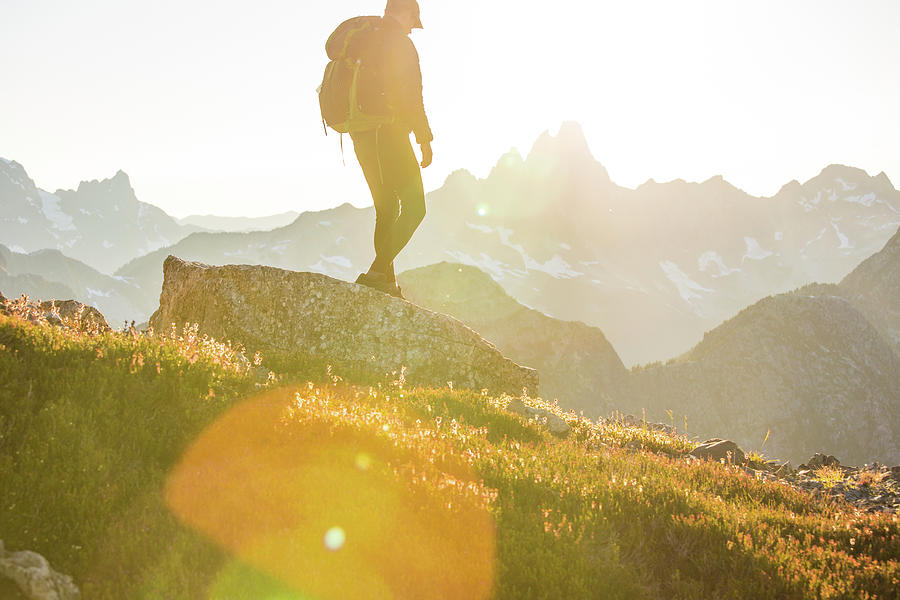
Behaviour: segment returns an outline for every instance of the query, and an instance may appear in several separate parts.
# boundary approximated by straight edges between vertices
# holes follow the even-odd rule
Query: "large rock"
[[[717,461],[723,461],[734,464],[743,464],[746,460],[745,452],[733,441],[715,438],[706,441],[699,445],[690,452],[691,455],[701,459],[705,459]]]
[[[244,265],[214,267],[169,256],[164,263],[164,281],[159,310],[151,317],[150,324],[157,331],[196,322],[201,332],[218,339],[242,343],[249,352],[261,351],[267,364],[332,364],[339,375],[343,373],[379,378],[406,366],[406,380],[413,385],[445,386],[452,381],[454,386],[520,394],[524,388],[536,395],[538,384],[537,371],[516,365],[472,330],[456,320],[359,285],[340,281],[320,274],[288,271],[271,267]]]
[[[97,309],[74,300],[41,301],[39,308],[47,314],[59,317],[64,324],[76,329],[95,329],[101,331],[107,331],[111,329],[102,313]]]
[[[12,552],[7,552],[0,540],[0,579],[8,579],[14,582],[28,600],[74,600],[80,598],[80,592],[70,577],[54,571],[44,557],[37,553],[28,551]]]

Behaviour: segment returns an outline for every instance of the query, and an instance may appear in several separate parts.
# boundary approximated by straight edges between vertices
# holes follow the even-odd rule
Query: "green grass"
[[[30,549],[44,554],[57,569],[73,576],[87,598],[348,598],[353,585],[365,585],[369,597],[479,597],[464,589],[487,589],[493,598],[897,598],[900,580],[900,523],[896,516],[856,514],[848,507],[816,499],[781,482],[759,481],[737,467],[679,459],[692,444],[685,438],[614,424],[601,426],[531,398],[525,401],[561,414],[574,429],[565,440],[503,409],[510,398],[450,389],[405,389],[398,384],[354,385],[321,372],[292,371],[284,379],[312,383],[266,390],[262,399],[253,374],[230,349],[186,332],[179,336],[67,333],[0,315],[0,538],[9,550]],[[345,527],[347,545],[335,551],[321,548],[322,533],[334,524]],[[467,574],[483,587],[459,588]],[[393,507],[396,521],[385,520],[386,506]]]

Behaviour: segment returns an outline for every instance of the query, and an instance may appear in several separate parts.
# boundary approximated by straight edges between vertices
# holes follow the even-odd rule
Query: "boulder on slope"
[[[150,319],[150,325],[157,331],[197,323],[201,334],[242,344],[250,352],[261,351],[266,365],[332,365],[337,373],[378,380],[405,367],[405,380],[412,385],[446,386],[450,382],[457,387],[521,394],[524,387],[531,393],[537,393],[538,377],[535,370],[517,365],[471,329],[456,320],[368,288],[314,273],[294,272],[271,267],[247,265],[210,266],[169,256],[164,263],[164,281],[159,308]]]

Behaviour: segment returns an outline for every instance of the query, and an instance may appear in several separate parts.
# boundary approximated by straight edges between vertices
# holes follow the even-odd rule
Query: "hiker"
[[[394,259],[402,251],[425,216],[425,197],[420,168],[428,167],[432,161],[432,133],[425,113],[422,95],[422,82],[418,53],[408,36],[414,28],[422,28],[417,0],[388,0],[383,17],[359,17],[343,22],[328,39],[326,49],[332,62],[343,60],[345,65],[355,65],[356,73],[347,72],[350,101],[346,109],[347,118],[337,126],[329,122],[333,128],[350,133],[356,155],[370,189],[376,213],[374,240],[375,257],[368,272],[361,274],[356,282],[402,298],[394,273]],[[420,147],[422,159],[419,164],[410,142],[411,131]],[[326,120],[326,108],[323,103],[323,120]],[[326,70],[325,87],[330,72]],[[325,101],[320,90],[320,103]]]

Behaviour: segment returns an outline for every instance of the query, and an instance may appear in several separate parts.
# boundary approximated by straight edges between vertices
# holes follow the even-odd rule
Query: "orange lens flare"
[[[207,535],[238,558],[304,596],[317,599],[346,598],[488,598],[492,590],[495,559],[494,523],[487,509],[405,481],[403,473],[426,473],[436,468],[412,449],[401,447],[379,433],[378,429],[319,418],[301,421],[292,416],[291,405],[296,406],[294,390],[269,393],[236,406],[208,428],[188,450],[170,476],[165,491],[167,505],[187,525]]]

